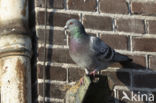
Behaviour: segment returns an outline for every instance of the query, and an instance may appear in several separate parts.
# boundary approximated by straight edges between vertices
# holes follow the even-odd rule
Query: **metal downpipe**
[[[1,90],[0,91],[1,97],[1,101],[0,103],[31,103],[31,61],[31,54],[32,50],[31,35],[28,28],[28,0],[0,0],[0,51],[0,86]]]

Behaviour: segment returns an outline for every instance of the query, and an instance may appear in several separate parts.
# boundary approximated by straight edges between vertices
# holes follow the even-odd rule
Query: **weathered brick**
[[[143,20],[135,19],[126,19],[121,18],[117,19],[117,30],[119,31],[130,32],[139,33],[143,33],[141,34],[145,33],[144,26],[144,21]]]
[[[113,72],[105,71],[101,73],[103,74],[101,75],[107,75],[109,77],[109,81],[107,82],[111,83],[110,86],[111,87],[115,87],[113,86],[119,85],[130,86],[130,76],[129,72],[125,72],[121,71]]]
[[[146,60],[145,55],[129,55],[129,59],[130,57],[133,61],[134,62],[130,64],[129,67],[134,68],[138,68],[145,69],[146,67]]]
[[[66,69],[61,67],[52,67],[48,65],[49,66],[46,66],[45,74],[45,78],[51,80],[57,80],[62,81],[66,81],[67,73]],[[44,66],[42,65],[38,65],[37,68],[37,72],[38,76],[36,77],[40,78],[43,78],[43,74]]]
[[[155,70],[156,70],[156,56],[150,56],[150,69]]]
[[[67,41],[66,42],[66,37],[64,31],[60,30],[46,30],[46,36],[47,40],[46,43],[58,45],[66,45]],[[38,38],[38,42],[44,43],[44,29],[38,29],[37,32]]]
[[[77,81],[78,80],[85,75],[85,74],[84,70],[77,68],[69,68],[68,72],[69,70],[68,74],[69,82]]]
[[[148,20],[149,32],[151,34],[156,34],[156,28],[155,30],[156,25],[156,21],[152,20],[150,20],[149,22]]]
[[[128,36],[114,35],[109,35],[105,34],[107,35],[103,34],[101,36],[102,41],[103,39],[105,43],[106,43],[111,47],[115,49],[119,49],[128,50],[128,46],[129,38]]]
[[[97,4],[96,0],[69,0],[68,3],[69,10],[70,9],[77,10],[90,11],[96,11],[96,8]]]
[[[149,74],[147,74],[143,73],[145,74],[141,73],[137,73],[133,75],[133,87],[144,88],[153,88],[153,90],[156,86],[156,74],[147,73]]]
[[[124,14],[128,14],[128,6],[126,0],[100,0],[100,11],[106,13],[115,13]]]
[[[147,15],[156,15],[156,3],[152,2],[144,2],[146,3],[140,2],[132,2],[132,6],[131,10],[132,8],[132,13],[136,14]]]
[[[85,27],[88,28],[94,29],[105,30],[111,31],[112,29],[112,21],[113,23],[112,18],[108,17],[96,16],[85,15],[83,21]]]
[[[53,62],[62,63],[74,63],[71,58],[69,54],[69,53],[68,49],[48,49],[46,50],[47,52],[47,58],[46,56],[47,60],[47,61],[51,62],[55,63]],[[44,59],[44,49],[42,46],[40,49],[39,47],[38,54],[38,60],[43,61]]]
[[[50,8],[63,9],[64,7],[64,0],[46,0],[47,2],[47,7]],[[39,7],[45,8],[45,0],[36,0],[35,4],[36,2],[36,5],[34,6]]]
[[[67,20],[72,18],[79,19],[79,16],[75,14],[69,14],[61,13],[47,12],[47,25],[53,26],[57,26],[64,27]],[[36,23],[39,25],[44,25],[45,23],[44,24],[45,19],[44,21],[45,15],[44,11],[39,11],[38,13],[37,11],[36,19]]]
[[[132,43],[133,41],[133,50],[136,51],[141,51],[152,52],[156,52],[156,44],[155,46],[156,42],[156,39],[152,38],[133,38]]]
[[[51,97],[55,98],[64,99],[65,95],[65,90],[63,89],[64,87],[64,85],[53,84],[45,83],[45,96],[47,97]],[[38,84],[38,90],[40,95],[43,96],[43,84]]]

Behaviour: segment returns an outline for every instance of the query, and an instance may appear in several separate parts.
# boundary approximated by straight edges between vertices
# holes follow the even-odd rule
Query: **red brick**
[[[152,20],[150,20],[149,22],[148,20],[149,29],[149,33],[152,34],[156,34],[156,27],[155,29],[156,25],[156,21]]]
[[[53,84],[45,83],[45,95],[46,97],[50,97],[55,98],[64,99],[65,95],[65,91],[66,92],[63,88],[64,88],[64,85]],[[43,84],[38,84],[38,87],[39,95],[43,96]]]
[[[150,56],[150,69],[155,70],[156,70],[156,56]]]
[[[84,18],[83,22],[86,29],[87,28],[95,29],[102,30],[106,30],[111,31],[112,29],[112,21],[113,23],[112,18],[108,17],[97,16],[93,16],[85,15]]]
[[[47,60],[45,60],[51,62],[56,63],[74,63],[71,58],[69,54],[69,53],[68,49],[48,49],[46,50],[47,52],[47,58],[46,56]],[[38,49],[38,59],[39,61],[43,61],[44,59],[44,48],[42,47]]]
[[[133,50],[136,51],[141,51],[152,52],[156,52],[156,44],[155,46],[156,42],[156,39],[152,38],[133,38],[132,43],[133,41]]]
[[[156,3],[152,2],[147,2],[143,3],[139,2],[132,2],[132,13],[136,14],[147,15],[156,15]]]
[[[81,69],[77,68],[69,68],[68,72],[69,71],[68,75],[69,81],[70,82],[77,81],[78,80],[85,75],[85,71]]]
[[[102,72],[102,75],[105,75],[109,77],[108,81],[109,79],[108,83],[109,81],[109,85],[111,88],[117,85],[128,86],[130,86],[130,73],[128,72],[119,71],[115,72],[111,72],[105,71],[107,72]]]
[[[64,7],[64,0],[46,0],[47,2],[47,7],[50,8],[63,9]],[[39,7],[45,8],[45,0],[36,0],[35,4],[36,2],[36,5],[34,6]]]
[[[106,13],[115,13],[124,14],[128,14],[128,5],[126,1],[127,0],[100,0],[100,11]]]
[[[134,66],[133,67],[137,68],[138,67],[142,68],[140,67],[145,68],[146,68],[146,59],[144,55],[138,55],[140,56],[136,55],[129,55],[129,58],[133,59],[133,63],[137,64]],[[137,67],[135,67],[135,66],[136,66]]]
[[[152,74],[150,73],[146,74],[140,73],[136,73],[135,75],[134,73],[133,80],[133,87],[144,88],[153,88],[153,90],[156,86],[156,74]]]
[[[72,18],[79,19],[79,16],[74,14],[70,14],[60,13],[47,12],[47,25],[53,26],[57,26],[64,27],[67,20]],[[36,22],[38,25],[44,25],[45,24],[44,21],[45,21],[44,18],[45,14],[44,11],[39,11],[38,13],[37,11]]]
[[[46,36],[47,40],[46,39],[47,42],[45,43],[60,45],[66,45],[67,41],[66,42],[66,37],[64,31],[58,30],[49,30],[45,31],[47,32]],[[38,31],[37,29],[38,41],[39,42],[44,43],[44,29],[39,29]]]
[[[114,35],[108,35],[102,34],[101,37],[101,39],[111,47],[115,49],[119,49],[128,50],[128,46],[129,38],[128,36]]]
[[[96,8],[97,4],[96,0],[69,0],[68,3],[69,10],[70,9],[76,10],[89,11],[96,11]]]
[[[46,77],[44,78],[51,80],[57,80],[62,81],[66,81],[67,73],[66,69],[61,67],[52,67],[48,65],[47,67],[46,65],[45,75]],[[43,65],[39,65],[38,64],[37,69],[38,78],[42,78],[43,80],[43,74],[44,66]]]
[[[130,32],[139,33],[143,33],[141,34],[145,33],[144,26],[144,21],[143,20],[135,19],[125,19],[119,18],[121,19],[117,19],[117,30],[119,31]]]

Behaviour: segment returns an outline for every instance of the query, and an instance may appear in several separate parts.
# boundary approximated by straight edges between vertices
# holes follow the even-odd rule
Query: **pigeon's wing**
[[[133,61],[127,57],[129,56],[127,56],[123,55],[117,52],[115,52],[115,50],[110,47],[100,39],[96,37],[92,36],[90,36],[90,45],[91,49],[94,53],[94,55],[97,59],[101,61],[112,62],[122,62]]]
[[[94,53],[94,55],[98,60],[103,61],[108,61],[108,62],[113,60],[114,54],[115,56],[115,51],[110,47],[106,44],[100,39],[96,37],[92,36],[90,36],[90,45],[91,49]]]

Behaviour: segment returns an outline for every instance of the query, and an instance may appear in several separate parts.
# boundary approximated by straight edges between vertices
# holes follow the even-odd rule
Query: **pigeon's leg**
[[[81,86],[82,85],[84,84],[84,77],[80,78],[79,82]]]
[[[98,70],[96,69],[93,70],[93,71],[88,74],[92,75],[95,76],[95,75]]]
[[[84,77],[80,78],[80,79],[79,81],[82,86],[84,83]],[[86,75],[90,74],[89,73],[88,69],[86,67],[85,70]]]

